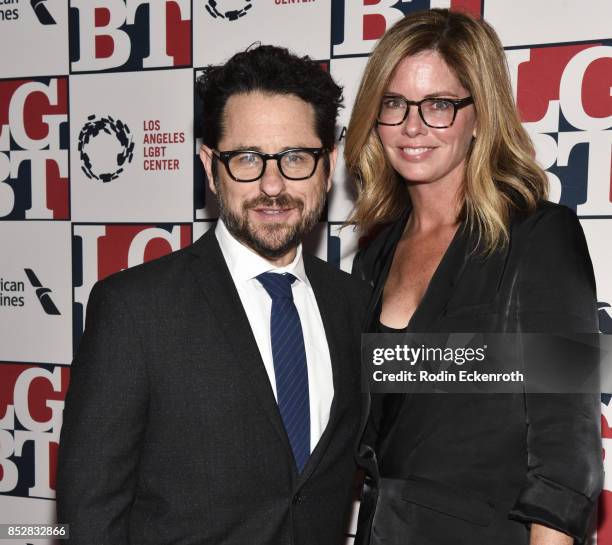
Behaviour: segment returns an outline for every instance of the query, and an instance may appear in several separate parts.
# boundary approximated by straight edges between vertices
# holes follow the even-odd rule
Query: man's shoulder
[[[205,235],[197,241],[185,247],[160,257],[115,273],[98,282],[101,288],[113,291],[117,290],[127,293],[145,293],[156,292],[160,293],[172,286],[179,286],[185,283],[186,278],[190,273],[190,269],[194,259],[201,253],[205,253],[206,247],[210,245],[211,237]]]

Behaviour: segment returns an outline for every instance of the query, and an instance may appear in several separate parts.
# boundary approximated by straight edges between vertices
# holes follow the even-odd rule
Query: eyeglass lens
[[[445,127],[451,125],[455,116],[455,105],[447,100],[433,99],[426,99],[419,104],[421,115],[425,123],[433,127]],[[400,124],[405,118],[408,105],[405,101],[397,97],[387,97],[383,99],[378,119],[379,122],[389,124]]]
[[[309,152],[301,150],[290,151],[280,156],[279,166],[283,176],[289,179],[309,178],[314,172],[316,165],[316,160],[315,155]],[[235,155],[230,159],[228,164],[230,172],[232,176],[241,180],[250,180],[262,177],[265,166],[265,159],[261,156],[255,153],[246,151]]]

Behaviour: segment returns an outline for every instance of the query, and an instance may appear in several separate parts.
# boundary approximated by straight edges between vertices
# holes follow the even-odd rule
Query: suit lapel
[[[192,270],[222,334],[226,336],[227,345],[232,347],[238,364],[243,366],[247,379],[246,384],[248,390],[258,397],[260,405],[269,418],[271,425],[279,436],[289,456],[293,456],[268,376],[266,371],[247,317],[215,236],[214,229],[210,229],[188,250],[199,259],[193,259]]]
[[[433,275],[423,298],[412,316],[408,327],[408,331],[423,331],[430,327],[444,310],[464,270],[476,241],[470,230],[462,223],[459,227],[440,263]],[[389,234],[386,242],[381,250],[377,259],[381,263],[373,282],[373,293],[368,310],[368,321],[366,331],[373,332],[378,331],[377,323],[380,313],[383,292],[395,253],[396,248],[403,234],[410,212],[409,208],[398,221]]]
[[[464,222],[458,228],[447,250],[441,260],[431,279],[423,298],[415,311],[408,325],[408,331],[434,331],[435,324],[445,310],[448,303],[469,259],[473,241],[471,233]]]
[[[350,362],[346,356],[346,349],[341,346],[340,339],[345,338],[342,334],[346,327],[346,323],[341,312],[338,312],[338,296],[328,278],[321,275],[317,267],[313,266],[312,258],[304,254],[304,262],[306,273],[313,289],[325,331],[332,367],[334,394],[328,423],[297,483],[298,487],[304,483],[313,473],[328,447],[341,416],[349,401],[349,394],[346,387],[347,383],[347,374],[351,372],[349,368]],[[357,366],[354,372],[358,372]]]
[[[410,213],[410,209],[407,209],[397,221],[390,231],[376,259],[376,263],[379,264],[371,283],[373,288],[372,296],[367,311],[367,321],[365,331],[370,332],[377,331],[377,322],[380,311],[380,306],[385,285],[397,246],[404,232]]]
[[[436,322],[443,314],[457,284],[468,262],[476,241],[472,233],[463,222],[459,227],[441,261],[431,279],[425,294],[410,320],[407,332],[432,332],[436,330]],[[407,210],[395,227],[389,234],[389,238],[380,256],[383,261],[379,274],[374,283],[374,293],[369,309],[368,332],[378,332],[377,322],[379,318],[384,288],[398,243],[402,236],[411,210]],[[396,422],[389,427],[377,453],[373,452],[370,445],[360,445],[360,449],[365,450],[359,455],[367,460],[376,455],[380,458],[391,435]],[[394,394],[396,407],[395,413],[396,417],[410,400],[414,394]],[[371,398],[369,394],[367,396],[360,434],[360,439],[365,432],[371,407]],[[377,475],[375,468],[371,475]]]
[[[370,282],[373,290],[366,314],[365,333],[378,333],[378,322],[382,300],[382,296],[397,245],[403,234],[408,220],[411,208],[409,207],[396,222],[389,232],[385,241],[374,262],[379,266],[374,272]],[[360,428],[358,434],[358,445],[357,455],[360,459],[360,463],[373,478],[378,479],[378,466],[376,453],[372,445],[364,444],[363,439],[369,420],[372,403],[370,391],[366,391],[363,396],[364,398],[362,407]],[[367,371],[361,361],[361,372],[364,377]]]

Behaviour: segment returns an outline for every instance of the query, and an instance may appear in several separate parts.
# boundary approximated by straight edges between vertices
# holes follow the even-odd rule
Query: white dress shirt
[[[275,375],[272,353],[270,325],[272,300],[256,277],[265,272],[290,273],[298,279],[292,283],[293,299],[299,315],[303,331],[308,373],[310,412],[310,450],[313,451],[327,425],[334,393],[331,360],[326,335],[314,293],[305,272],[301,244],[299,245],[293,262],[283,267],[276,267],[234,238],[227,229],[223,222],[219,220],[215,229],[215,234],[244,308],[256,341],[276,399],[277,397]]]

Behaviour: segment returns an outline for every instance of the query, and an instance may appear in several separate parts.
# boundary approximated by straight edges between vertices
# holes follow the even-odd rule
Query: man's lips
[[[283,218],[289,215],[294,209],[293,207],[285,207],[281,208],[273,207],[258,207],[250,209],[258,215],[268,218]]]

